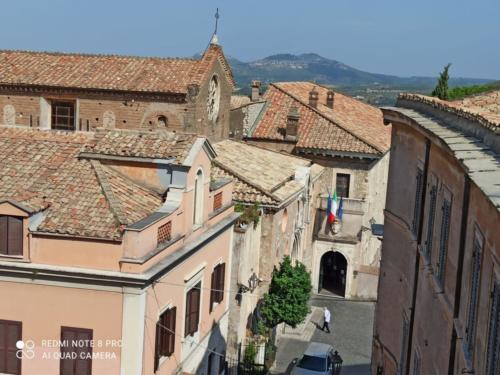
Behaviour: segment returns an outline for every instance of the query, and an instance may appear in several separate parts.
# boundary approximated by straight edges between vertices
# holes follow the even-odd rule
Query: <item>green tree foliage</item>
[[[448,91],[448,100],[458,100],[473,95],[481,94],[500,89],[500,82],[494,82],[489,84],[466,86],[462,86],[454,87]]]
[[[443,70],[440,74],[437,85],[431,94],[433,96],[443,100],[447,100],[449,97],[449,90],[448,86],[449,76],[449,68],[451,67],[451,63],[450,63],[445,66]]]
[[[257,204],[252,205],[248,206],[239,203],[235,205],[235,211],[237,212],[241,212],[242,214],[239,219],[239,221],[245,223],[245,224],[249,224],[253,222],[255,228],[258,224],[260,220],[260,206]]]
[[[312,288],[310,274],[302,263],[298,262],[293,265],[290,257],[286,256],[279,266],[279,268],[274,269],[270,286],[269,291],[265,296],[261,311],[265,324],[271,328],[283,322],[293,327],[303,322],[310,310],[308,302]]]

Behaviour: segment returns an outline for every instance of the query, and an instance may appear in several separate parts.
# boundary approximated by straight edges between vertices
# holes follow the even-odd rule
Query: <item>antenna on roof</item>
[[[215,28],[210,44],[218,45],[218,38],[217,34],[218,28],[218,21],[220,17],[219,13],[218,8],[216,8],[215,19]]]

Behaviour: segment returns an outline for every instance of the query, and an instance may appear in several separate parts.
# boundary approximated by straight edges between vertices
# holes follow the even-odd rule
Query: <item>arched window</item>
[[[201,169],[197,173],[194,186],[194,199],[193,222],[194,225],[201,225],[203,220],[203,205],[204,207],[203,200],[203,173]]]
[[[166,128],[168,124],[168,120],[166,116],[160,115],[157,120],[158,126],[158,127],[162,128]]]

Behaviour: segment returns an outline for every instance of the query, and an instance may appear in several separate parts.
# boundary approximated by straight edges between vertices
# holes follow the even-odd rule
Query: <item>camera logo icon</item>
[[[19,359],[25,358],[26,359],[33,359],[35,355],[34,349],[35,345],[34,341],[30,340],[24,341],[20,340],[16,342],[16,348],[18,349],[16,352],[16,357]]]

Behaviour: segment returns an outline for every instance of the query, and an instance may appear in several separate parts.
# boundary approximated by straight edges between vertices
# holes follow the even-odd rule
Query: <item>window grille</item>
[[[172,237],[172,222],[170,221],[158,227],[157,243],[159,244],[170,241]]]
[[[51,107],[51,117],[52,121],[51,128],[59,130],[75,130],[75,103],[71,102],[53,101]]]
[[[215,194],[214,198],[213,207],[213,211],[215,211],[222,207],[222,192],[218,192],[220,193]]]

